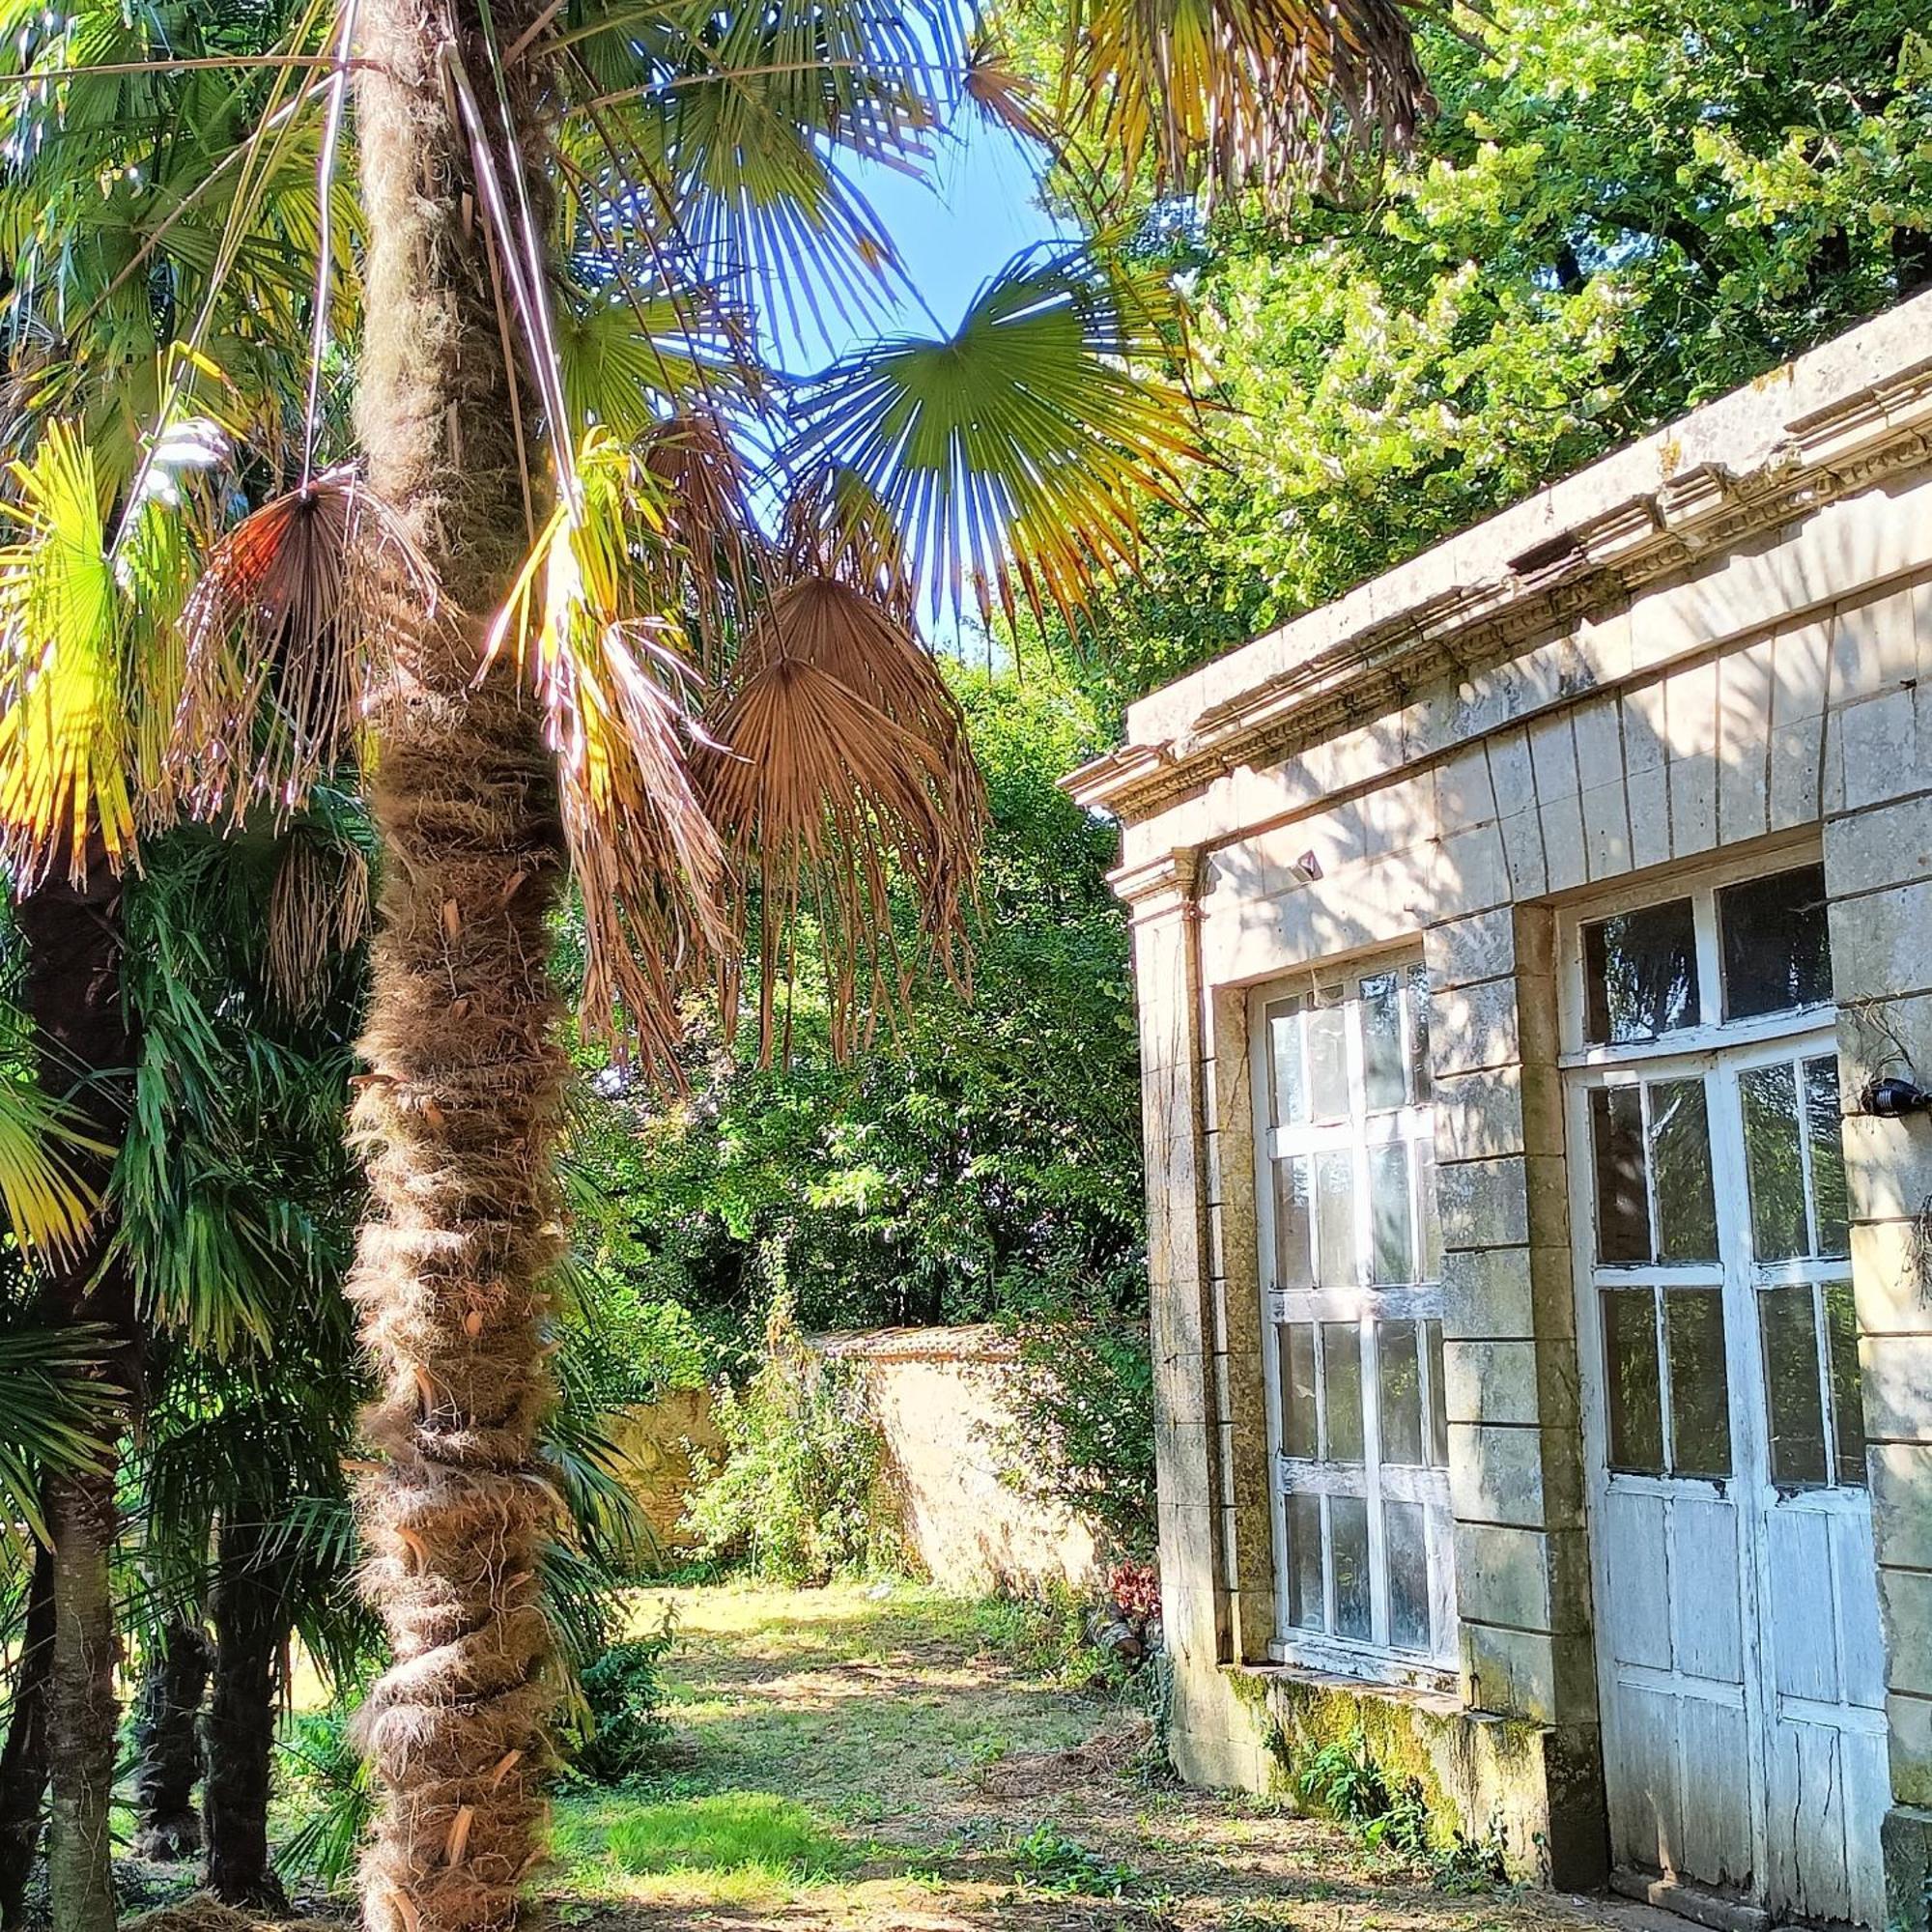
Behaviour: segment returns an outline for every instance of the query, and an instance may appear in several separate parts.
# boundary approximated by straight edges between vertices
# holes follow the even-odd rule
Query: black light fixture
[[[1861,1096],[1861,1110],[1868,1115],[1888,1119],[1901,1118],[1916,1113],[1932,1110],[1932,1094],[1910,1080],[1894,1076],[1874,1078],[1864,1089]]]

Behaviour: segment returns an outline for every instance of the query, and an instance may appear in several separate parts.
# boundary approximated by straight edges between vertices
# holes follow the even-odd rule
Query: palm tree
[[[919,166],[933,123],[962,98],[1053,140],[1097,198],[1104,170],[1273,190],[1343,134],[1400,134],[1421,89],[1391,0],[1071,0],[1061,99],[1029,100],[963,8],[934,0],[910,13],[870,0],[769,0],[753,9],[620,0],[338,0],[330,70],[308,69],[320,1],[263,58],[318,73],[327,183],[352,71],[365,235],[357,403],[363,471],[322,470],[305,426],[295,491],[251,518],[214,557],[192,605],[179,740],[185,784],[202,810],[294,798],[369,732],[382,883],[356,1131],[372,1185],[353,1288],[381,1394],[366,1425],[384,1457],[365,1494],[371,1586],[394,1652],[361,1724],[386,1804],[366,1873],[366,1918],[381,1932],[508,1927],[541,1847],[550,1642],[537,1556],[556,1504],[535,1454],[549,1391],[547,1282],[563,1238],[554,1166],[563,1071],[549,934],[568,876],[582,890],[588,936],[584,1019],[668,1064],[684,989],[754,958],[768,1046],[804,929],[817,933],[842,1037],[927,963],[951,966],[983,810],[956,711],[913,630],[917,593],[1069,611],[1133,549],[1137,492],[1176,495],[1196,440],[1182,391],[1159,373],[1175,343],[1174,300],[1116,255],[1027,259],[994,281],[952,335],[894,340],[841,361],[793,398],[761,361],[759,312],[864,303],[894,258],[843,165],[854,155]],[[787,514],[776,538],[754,517],[730,429],[763,419]],[[899,955],[883,913],[895,889],[918,903],[922,959]],[[325,279],[315,303],[318,368],[333,297]],[[690,712],[700,676],[712,693],[700,738]]]

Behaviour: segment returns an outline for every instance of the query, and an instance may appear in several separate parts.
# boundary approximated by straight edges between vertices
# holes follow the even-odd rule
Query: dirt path
[[[684,1637],[670,1664],[673,1739],[662,1776],[644,1791],[567,1797],[559,1805],[557,1908],[566,1921],[618,1927],[863,1928],[863,1932],[974,1932],[986,1926],[1152,1932],[1291,1927],[1331,1932],[1577,1932],[1609,1917],[1587,1903],[1524,1891],[1452,1897],[1361,1851],[1338,1827],[1292,1816],[1278,1802],[1179,1791],[1132,1764],[1146,1722],[1106,1696],[1063,1687],[1046,1667],[1017,1662],[1000,1613],[912,1589],[840,1586],[805,1593],[735,1587],[649,1594],[638,1606],[640,1626],[673,1604]]]

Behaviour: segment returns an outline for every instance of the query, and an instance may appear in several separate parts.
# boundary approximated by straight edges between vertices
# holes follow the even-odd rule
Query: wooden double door
[[[1805,1028],[1701,1052],[1646,1051],[1570,1069],[1567,1096],[1600,1689],[1614,1863],[1784,1918],[1877,1925],[1884,1920],[1879,1828],[1889,1802],[1884,1680],[1850,1265],[1835,1034],[1814,1009]]]

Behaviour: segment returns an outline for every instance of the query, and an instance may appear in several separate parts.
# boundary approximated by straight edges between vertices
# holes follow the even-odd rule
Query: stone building
[[[1932,1116],[1910,1111],[1932,1073],[1932,297],[1911,302],[1134,705],[1124,745],[1067,781],[1077,799],[1121,820],[1143,1034],[1165,1621],[1176,1670],[1172,1744],[1185,1776],[1215,1786],[1279,1784],[1313,1742],[1356,1735],[1394,1776],[1417,1778],[1437,1816],[1563,1886],[1604,1879],[1727,1928],[1794,1918],[1925,1928],[1932,1838]]]

